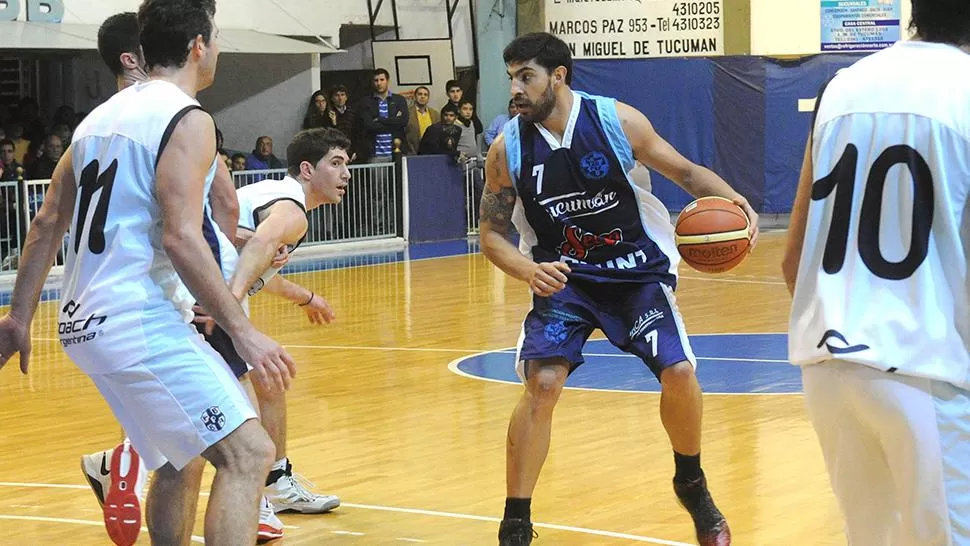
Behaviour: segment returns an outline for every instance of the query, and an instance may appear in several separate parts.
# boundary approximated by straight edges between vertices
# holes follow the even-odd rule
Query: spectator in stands
[[[235,153],[231,158],[230,170],[234,172],[238,171],[242,171],[246,170],[246,156],[241,153]]]
[[[409,109],[409,121],[406,130],[406,153],[413,154],[418,153],[421,140],[427,129],[432,125],[440,121],[440,115],[438,111],[428,106],[430,98],[430,91],[427,87],[421,86],[415,89],[414,96],[414,102]]]
[[[50,134],[45,138],[43,147],[39,157],[28,169],[28,179],[41,180],[50,179],[53,173],[55,167],[62,155],[64,150],[61,138],[55,134]]]
[[[473,120],[475,117],[474,110],[474,106],[470,101],[463,99],[460,103],[458,111],[458,117],[455,125],[461,129],[461,135],[458,144],[458,151],[462,155],[464,160],[476,160],[480,159],[481,153],[477,135],[475,129]]]
[[[19,118],[23,126],[23,137],[31,141],[42,141],[46,134],[46,125],[41,119],[39,113],[39,107],[37,101],[31,97],[24,97],[20,100],[19,107]]]
[[[335,85],[331,91],[330,100],[330,111],[333,112],[336,119],[336,128],[353,141],[356,137],[356,117],[353,111],[349,106],[349,95],[347,89],[344,85]],[[348,155],[353,159],[353,154],[348,151]]]
[[[245,170],[257,170],[280,169],[285,167],[283,163],[273,154],[273,141],[271,137],[263,135],[257,139],[255,148],[251,154],[246,157]]]
[[[16,161],[15,152],[15,146],[13,141],[9,139],[0,140],[0,169],[2,169],[2,173],[0,173],[0,181],[14,181],[18,180],[18,169],[22,168],[20,163]]]
[[[393,142],[396,138],[404,142],[404,134],[409,118],[408,106],[404,97],[391,93],[389,89],[389,73],[384,68],[378,68],[373,73],[373,94],[361,100],[357,109],[358,120],[363,126],[368,149],[362,150],[357,150],[357,154],[366,154],[371,161],[388,162],[392,160]]]
[[[460,105],[463,99],[463,90],[458,81],[456,80],[449,80],[446,85],[446,89],[449,99],[448,103],[454,106],[456,110],[460,110]],[[475,114],[472,118],[476,134],[483,134],[483,124]]]
[[[55,112],[52,122],[53,127],[63,124],[68,126],[72,133],[75,126],[76,120],[76,115],[74,109],[67,105],[61,105]]]
[[[303,130],[314,128],[337,128],[337,118],[336,114],[329,106],[329,102],[325,94],[322,90],[318,90],[311,96],[310,101],[307,107],[302,126]]]
[[[491,146],[493,141],[502,131],[504,126],[511,118],[516,116],[518,112],[513,100],[510,100],[508,104],[508,113],[502,113],[495,117],[488,129],[485,130],[484,135],[485,150],[487,151]]]
[[[71,126],[65,123],[54,124],[50,132],[60,137],[63,145],[66,147],[71,143],[73,131]],[[72,114],[73,117],[73,111]]]
[[[441,112],[441,121],[430,126],[425,132],[420,143],[418,153],[423,155],[430,154],[443,154],[458,158],[458,145],[461,135],[461,129],[455,124],[458,114],[457,109],[449,104],[444,107]]]
[[[22,123],[15,121],[9,124],[6,129],[7,138],[8,138],[15,144],[15,156],[17,163],[23,165],[29,146],[30,148],[31,143],[28,139],[24,138],[24,131]]]
[[[25,171],[25,178],[32,178],[34,164],[44,155],[45,139],[30,141],[27,147],[27,151],[23,158],[22,165]]]

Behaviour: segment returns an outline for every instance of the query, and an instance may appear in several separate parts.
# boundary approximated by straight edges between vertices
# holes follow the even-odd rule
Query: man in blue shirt
[[[370,149],[362,151],[373,161],[390,161],[394,149],[393,140],[400,139],[403,143],[405,129],[408,123],[409,115],[407,103],[403,96],[392,94],[389,90],[389,72],[382,68],[377,68],[373,74],[374,94],[363,99],[357,109],[359,118],[367,137],[367,142],[371,144]]]

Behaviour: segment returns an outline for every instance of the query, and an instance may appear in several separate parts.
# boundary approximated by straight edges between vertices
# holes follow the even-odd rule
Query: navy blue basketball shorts
[[[583,363],[582,349],[594,329],[601,329],[612,344],[625,352],[638,356],[658,378],[664,369],[680,362],[689,361],[696,369],[696,360],[689,343],[686,331],[671,288],[663,283],[606,283],[600,284],[570,280],[563,290],[549,297],[533,296],[533,307],[525,319],[516,357],[516,372],[524,382],[527,376],[525,361],[555,358],[563,358],[571,364],[570,372]]]
[[[230,369],[237,379],[241,379],[248,372],[250,368],[243,358],[239,355],[234,346],[231,337],[220,326],[216,325],[212,333],[207,335],[204,331],[204,325],[198,324],[194,324],[197,330],[215,351],[221,355],[228,365]]]

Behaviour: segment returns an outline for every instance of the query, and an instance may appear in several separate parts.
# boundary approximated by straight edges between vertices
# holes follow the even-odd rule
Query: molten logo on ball
[[[728,245],[730,246],[708,247],[704,247],[700,248],[688,246],[686,248],[686,254],[690,259],[701,260],[709,260],[737,254],[739,251],[737,245]]]

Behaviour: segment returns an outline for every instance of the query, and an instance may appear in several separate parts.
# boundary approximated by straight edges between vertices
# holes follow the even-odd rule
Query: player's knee
[[[249,420],[228,436],[218,443],[208,449],[204,454],[217,470],[226,470],[250,474],[261,474],[267,472],[274,460],[276,451],[274,444],[259,422],[255,420]]]
[[[664,369],[661,373],[661,384],[664,389],[682,389],[692,387],[696,382],[695,372],[693,367],[688,361],[683,361]]]
[[[568,374],[568,367],[562,366],[536,366],[530,376],[527,382],[527,389],[534,405],[545,405],[550,404],[554,405],[560,394]]]

